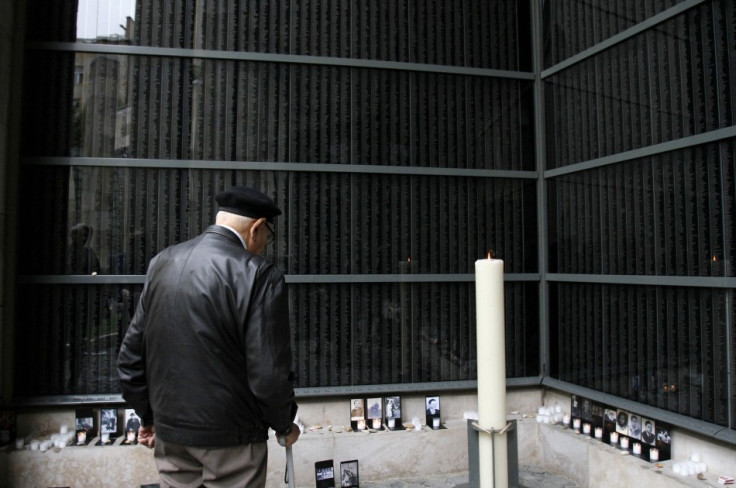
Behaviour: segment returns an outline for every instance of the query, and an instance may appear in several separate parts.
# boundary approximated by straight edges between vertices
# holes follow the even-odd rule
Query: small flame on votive
[[[714,254],[712,259],[714,262],[717,261],[716,255]]]
[[[493,250],[489,250],[487,254],[487,259],[492,259],[494,254]]]
[[[407,262],[411,262],[411,258],[409,255],[407,258]]]

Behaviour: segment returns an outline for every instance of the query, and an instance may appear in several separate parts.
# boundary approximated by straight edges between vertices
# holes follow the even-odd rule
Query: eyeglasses
[[[275,235],[274,231],[271,226],[267,223],[265,225],[269,232],[269,234],[267,238],[267,244],[269,244],[273,243],[275,239]]]

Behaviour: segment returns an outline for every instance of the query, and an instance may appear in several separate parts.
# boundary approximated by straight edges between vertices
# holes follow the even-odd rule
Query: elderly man
[[[151,260],[140,300],[120,350],[118,367],[124,398],[141,417],[138,442],[152,448],[163,486],[264,486],[266,479],[268,427],[272,428],[288,447],[299,438],[299,428],[293,423],[297,408],[294,396],[287,295],[283,274],[260,256],[273,238],[272,222],[281,212],[266,195],[252,188],[237,186],[216,195],[219,208],[215,223],[196,238],[166,249]]]

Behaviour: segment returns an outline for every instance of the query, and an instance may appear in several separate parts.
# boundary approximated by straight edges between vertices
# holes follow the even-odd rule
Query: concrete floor
[[[430,476],[422,478],[414,478],[392,479],[375,482],[361,480],[360,486],[367,488],[470,488],[468,472],[442,476]],[[547,472],[534,466],[519,466],[519,488],[579,488],[575,482],[556,474]]]

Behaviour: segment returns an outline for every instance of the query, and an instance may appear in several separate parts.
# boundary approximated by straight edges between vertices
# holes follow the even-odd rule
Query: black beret
[[[249,187],[239,185],[223,191],[217,194],[215,199],[219,205],[220,210],[252,218],[266,218],[268,222],[273,223],[273,218],[281,214],[281,210],[277,207],[269,197],[259,191]]]

